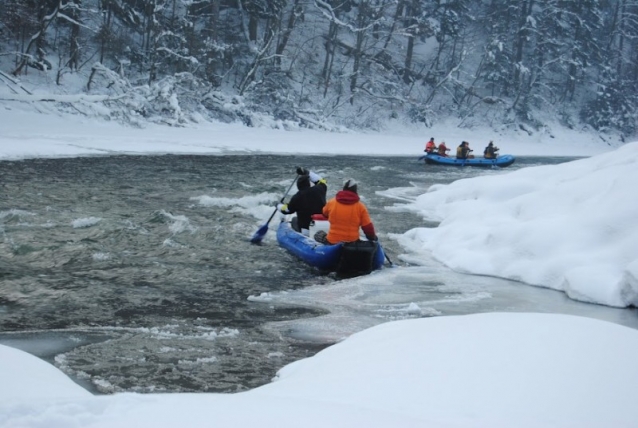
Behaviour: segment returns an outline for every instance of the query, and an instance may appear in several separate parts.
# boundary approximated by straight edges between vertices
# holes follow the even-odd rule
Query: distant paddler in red
[[[436,147],[433,136],[426,144],[424,152],[428,153],[426,154],[431,154],[435,153]]]

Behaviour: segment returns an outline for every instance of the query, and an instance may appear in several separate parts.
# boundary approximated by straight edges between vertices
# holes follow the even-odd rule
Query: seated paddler
[[[357,182],[353,179],[349,179],[345,181],[342,191],[337,192],[336,196],[328,201],[323,209],[323,215],[329,220],[329,230],[327,234],[323,231],[318,231],[315,235],[315,240],[327,244],[335,244],[341,242],[353,242],[359,240],[359,228],[363,231],[367,239],[371,241],[378,241],[374,226],[369,215],[367,208],[358,195],[358,187]]]
[[[322,213],[323,208],[326,203],[327,183],[325,179],[318,174],[305,168],[297,167],[296,173],[299,175],[296,183],[298,191],[290,200],[286,205],[281,203],[277,205],[280,212],[284,214],[297,214],[291,223],[294,230],[301,233],[306,236],[309,236],[309,228],[312,220],[311,215]]]

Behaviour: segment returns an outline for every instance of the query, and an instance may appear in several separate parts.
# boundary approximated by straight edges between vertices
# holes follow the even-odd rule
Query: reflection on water
[[[636,311],[608,308],[571,301],[562,293],[493,278],[456,274],[433,260],[422,260],[404,252],[387,236],[419,226],[434,227],[413,214],[391,212],[384,207],[415,198],[433,184],[485,174],[503,174],[521,167],[563,162],[569,159],[522,158],[505,171],[427,166],[413,158],[339,156],[335,157],[263,156],[132,156],[3,162],[0,175],[3,185],[0,200],[0,342],[28,351],[56,365],[90,390],[105,393],[120,391],[239,391],[266,384],[283,365],[308,356],[353,333],[376,324],[399,319],[493,311],[532,311],[570,313],[604,319],[637,328]],[[294,178],[298,164],[319,171],[327,178],[331,197],[346,177],[355,177],[388,255],[399,267],[375,272],[369,276],[341,281],[305,266],[275,244],[276,218],[262,245],[252,245],[247,241],[272,213],[274,205]]]

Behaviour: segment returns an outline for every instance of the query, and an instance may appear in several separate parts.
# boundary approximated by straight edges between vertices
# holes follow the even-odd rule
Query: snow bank
[[[176,427],[309,427],[512,427],[634,427],[638,377],[635,357],[638,353],[638,331],[603,321],[564,315],[509,313],[486,314],[416,319],[386,323],[358,333],[310,358],[292,363],[280,370],[275,382],[247,392],[232,394],[118,394],[110,396],[91,396],[47,364],[23,352],[0,346],[0,426],[7,427]]]
[[[415,211],[430,220],[441,221],[439,227],[413,229],[398,237],[399,241],[412,250],[431,252],[436,258],[457,271],[505,278],[564,291],[573,299],[619,307],[638,305],[638,291],[635,266],[638,262],[638,199],[633,196],[638,178],[638,143],[631,143],[611,152],[565,164],[527,168],[504,175],[485,176],[457,181],[448,185],[434,185],[413,203],[393,207]]]

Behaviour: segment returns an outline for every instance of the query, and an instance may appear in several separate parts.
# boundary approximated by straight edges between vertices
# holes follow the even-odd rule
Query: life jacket
[[[330,225],[327,239],[330,243],[335,244],[339,242],[351,242],[359,239],[359,228],[361,227],[367,236],[375,236],[375,231],[366,207],[360,200],[358,194],[347,190],[338,191],[336,196],[328,201],[323,209],[323,215],[328,218]]]
[[[425,151],[428,153],[433,153],[436,148],[436,146],[434,142],[432,141],[428,141],[427,145],[426,143]]]

